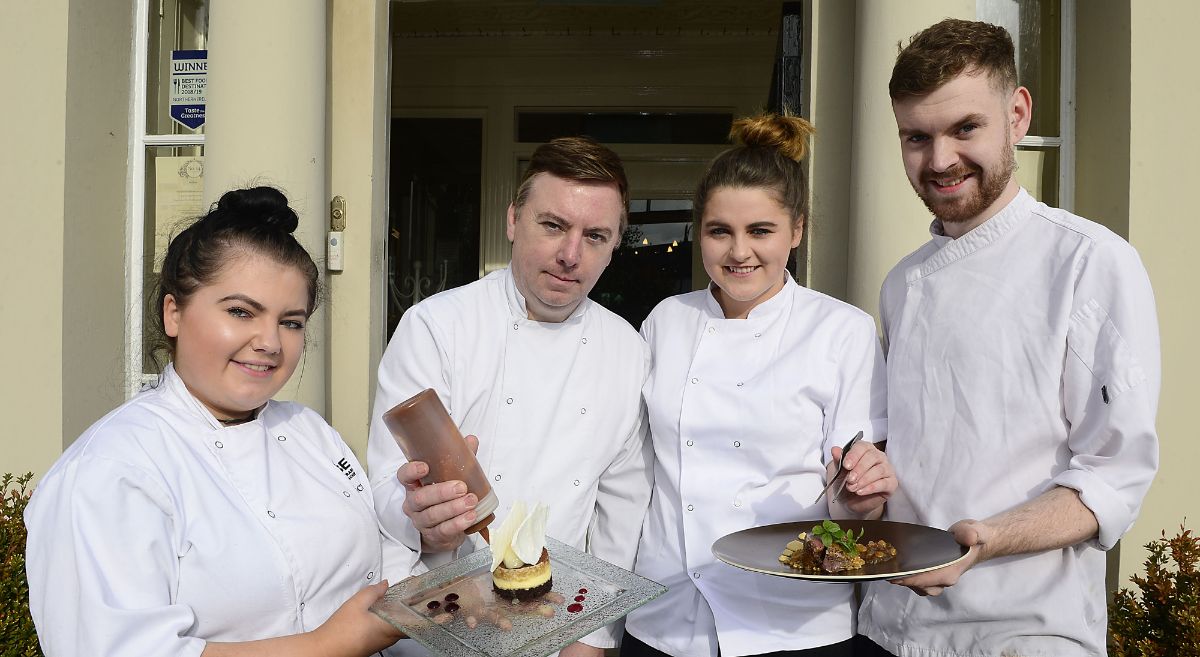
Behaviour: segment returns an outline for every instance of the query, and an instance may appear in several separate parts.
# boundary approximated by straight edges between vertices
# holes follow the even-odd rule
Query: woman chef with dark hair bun
[[[172,356],[159,382],[100,419],[70,446],[38,486],[27,509],[30,609],[47,657],[109,657],[259,655],[367,656],[390,645],[403,635],[367,609],[386,590],[385,576],[406,577],[416,556],[380,531],[364,469],[334,429],[317,413],[298,404],[271,399],[292,376],[303,355],[306,325],[318,302],[318,270],[292,234],[299,220],[279,190],[261,187],[225,193],[215,208],[172,240],[163,264],[156,310]]]

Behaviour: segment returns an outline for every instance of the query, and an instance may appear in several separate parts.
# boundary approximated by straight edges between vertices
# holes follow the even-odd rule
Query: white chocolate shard
[[[526,517],[526,507],[524,501],[516,501],[504,521],[491,537],[490,547],[492,554],[492,563],[491,570],[495,571],[500,564],[506,560],[512,541],[517,529]]]
[[[528,565],[536,564],[540,559],[542,551],[545,546],[546,527],[548,515],[548,509],[546,505],[538,502],[517,529],[512,540],[512,550],[521,561]]]

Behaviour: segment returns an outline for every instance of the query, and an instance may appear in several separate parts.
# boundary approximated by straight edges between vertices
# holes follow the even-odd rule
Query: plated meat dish
[[[810,574],[835,573],[857,570],[868,564],[880,563],[895,558],[897,554],[896,548],[883,540],[873,540],[860,545],[863,534],[861,529],[856,536],[852,530],[843,530],[835,521],[825,520],[812,528],[811,532],[802,532],[794,539],[788,542],[779,557],[781,563]]]

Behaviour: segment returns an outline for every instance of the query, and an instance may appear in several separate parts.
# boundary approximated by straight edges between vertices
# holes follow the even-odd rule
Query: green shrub
[[[26,530],[23,518],[23,514],[31,493],[28,485],[32,478],[32,473],[17,477],[5,473],[0,480],[0,575],[0,657],[41,657],[41,653],[29,609],[29,592],[25,569]]]
[[[1180,534],[1169,539],[1164,530],[1161,538],[1145,544],[1149,554],[1145,562],[1145,575],[1130,577],[1138,590],[1123,589],[1114,596],[1109,609],[1109,657],[1171,657],[1200,654],[1200,573],[1197,569],[1200,558],[1200,539],[1181,526]]]

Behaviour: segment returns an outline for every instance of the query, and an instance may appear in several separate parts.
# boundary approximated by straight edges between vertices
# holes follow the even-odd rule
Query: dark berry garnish
[[[582,595],[578,595],[573,599],[577,602],[581,602],[585,601],[586,597]]]
[[[436,600],[432,600],[427,603],[427,608],[432,610],[440,607],[440,602]]]
[[[445,611],[449,613],[453,613],[459,610],[460,606],[454,602],[450,602],[445,606]]]
[[[454,602],[459,599],[459,595],[455,593],[450,593],[445,596],[445,601],[450,602]]]
[[[568,612],[575,613],[582,611],[584,605],[577,603],[573,603],[567,606]]]
[[[580,588],[578,592],[580,594],[586,594],[588,593],[588,589],[584,588]]]

